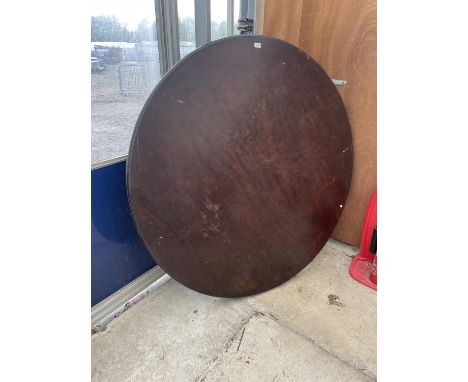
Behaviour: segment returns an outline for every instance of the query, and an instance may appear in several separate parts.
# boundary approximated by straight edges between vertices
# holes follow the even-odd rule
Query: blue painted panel
[[[130,211],[126,189],[125,161],[100,168],[91,171],[91,213],[92,221],[91,244],[92,289],[91,304],[93,306],[132,281],[156,265],[137,233]]]

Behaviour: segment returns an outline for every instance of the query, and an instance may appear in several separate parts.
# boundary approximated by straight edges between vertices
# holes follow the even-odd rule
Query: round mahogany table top
[[[191,289],[209,295],[226,297],[245,296],[265,291],[281,284],[301,271],[322,249],[338,221],[347,198],[352,172],[352,137],[346,111],[335,86],[322,68],[307,54],[284,41],[264,36],[245,35],[218,40],[207,44],[182,60],[167,73],[150,96],[140,115],[131,141],[127,166],[127,187],[132,213],[141,238],[156,261],[171,277]]]

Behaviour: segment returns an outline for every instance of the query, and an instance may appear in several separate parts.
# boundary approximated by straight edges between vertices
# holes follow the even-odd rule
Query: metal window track
[[[229,36],[234,35],[234,0],[227,0],[227,35]]]
[[[195,12],[195,31],[196,49],[211,41],[211,13],[210,0],[194,0]]]
[[[91,320],[92,332],[99,332],[105,330],[107,324],[144,298],[147,295],[171,279],[158,265],[151,269],[98,304],[91,308]]]
[[[157,29],[158,51],[159,49],[160,67],[161,77],[180,60],[178,18],[177,5],[177,1],[169,0],[155,0],[156,25]]]

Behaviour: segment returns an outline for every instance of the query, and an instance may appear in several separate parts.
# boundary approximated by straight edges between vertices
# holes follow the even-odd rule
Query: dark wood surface
[[[332,236],[344,242],[359,246],[365,215],[373,193],[377,185],[377,38],[377,0],[269,0],[264,2],[264,16],[262,34],[283,39],[297,46],[312,56],[327,72],[333,78],[347,80],[346,86],[337,86],[347,111],[352,129],[354,162],[353,177],[347,204]]]
[[[229,297],[250,295],[270,289],[284,282],[302,270],[317,254],[330,236],[342,212],[350,186],[352,169],[351,133],[345,109],[335,86],[317,63],[303,52],[286,42],[264,36],[238,36],[210,43],[183,60],[164,77],[143,108],[132,138],[127,166],[127,184],[130,203],[139,233],[158,264],[177,281],[190,288],[209,295]]]

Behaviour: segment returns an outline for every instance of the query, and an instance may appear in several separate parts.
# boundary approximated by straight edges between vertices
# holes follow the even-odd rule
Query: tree
[[[212,20],[211,23],[211,40],[213,41],[219,38],[218,36],[218,32],[219,26],[217,22]]]
[[[213,41],[217,39],[222,38],[227,36],[227,25],[225,20],[218,24],[216,21],[211,21],[211,40]]]
[[[141,20],[138,25],[137,30],[132,33],[133,37],[133,38],[136,42],[147,41],[155,41],[156,39],[156,27],[155,22],[151,23],[147,20]]]
[[[218,34],[219,38],[227,37],[227,25],[226,21],[222,21],[219,25],[218,30]]]
[[[129,42],[131,40],[131,36],[126,24],[124,24],[114,16],[91,16],[91,41],[95,42],[104,41],[114,42],[121,41],[125,41]]]
[[[195,41],[195,25],[194,18],[190,17],[186,17],[182,19],[179,19],[179,37],[180,41],[196,42]]]

